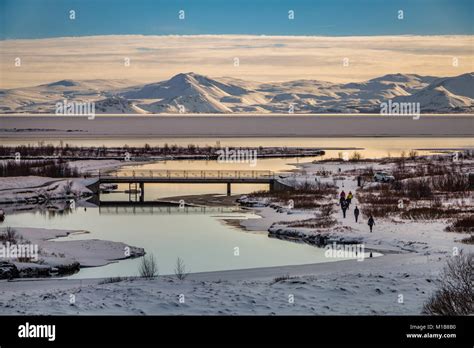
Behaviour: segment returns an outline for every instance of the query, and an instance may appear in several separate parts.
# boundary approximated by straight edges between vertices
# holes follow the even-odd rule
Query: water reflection
[[[76,207],[64,215],[46,214],[39,210],[7,215],[9,226],[75,230],[85,230],[91,233],[72,234],[60,240],[100,239],[121,242],[131,245],[145,248],[146,252],[154,254],[158,261],[160,274],[172,274],[177,257],[182,258],[191,272],[211,271],[314,263],[336,261],[327,259],[324,255],[324,250],[309,245],[289,242],[267,237],[266,231],[256,232],[246,232],[224,221],[259,218],[251,212],[233,211],[212,212],[206,211],[201,213],[175,214],[126,213],[119,210],[117,214],[100,213],[99,208]],[[140,259],[120,261],[103,267],[93,268],[85,268],[71,277],[76,278],[123,276],[136,276]],[[239,255],[235,254],[235,248],[239,248]]]

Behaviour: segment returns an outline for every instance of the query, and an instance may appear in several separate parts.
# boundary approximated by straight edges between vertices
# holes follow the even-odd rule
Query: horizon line
[[[307,38],[307,39],[318,38],[366,38],[389,37],[398,37],[396,38],[405,37],[409,38],[412,37],[470,37],[474,38],[474,33],[472,34],[389,34],[367,35],[320,35],[322,34],[314,35],[286,35],[278,34],[280,35],[258,34],[108,34],[88,35],[66,36],[56,36],[36,38],[33,37],[29,38],[0,38],[0,41],[43,40],[60,39],[90,38],[107,37],[151,37],[155,36],[160,37],[195,38],[193,37],[199,38],[200,37],[204,38],[208,37],[213,38],[245,37],[250,38],[298,38],[302,39]]]

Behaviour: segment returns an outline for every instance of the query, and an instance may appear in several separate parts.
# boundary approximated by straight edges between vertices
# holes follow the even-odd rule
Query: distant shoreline
[[[148,116],[134,115],[129,117],[119,116],[99,116],[90,120],[84,117],[38,116],[0,116],[0,133],[2,138],[93,138],[150,137],[191,137],[195,138],[212,137],[286,137],[420,137],[474,137],[474,115],[423,115],[417,120],[404,116],[356,115],[351,116],[329,115],[262,115],[258,116],[244,115],[201,115]]]
[[[295,113],[292,114],[288,113],[266,113],[262,114],[256,113],[183,113],[185,114],[167,113],[127,114],[128,113],[118,114],[96,114],[94,118],[117,117],[129,117],[133,118],[142,117],[148,118],[153,117],[169,117],[173,118],[198,117],[222,117],[226,118],[239,117],[312,117],[370,117],[399,118],[407,118],[411,119],[413,115],[385,115],[378,113]],[[44,117],[67,118],[81,118],[85,119],[88,117],[84,115],[79,116],[71,115],[59,115],[52,113],[0,113],[0,119],[11,117]],[[474,117],[474,114],[466,113],[424,113],[419,116],[422,117]]]

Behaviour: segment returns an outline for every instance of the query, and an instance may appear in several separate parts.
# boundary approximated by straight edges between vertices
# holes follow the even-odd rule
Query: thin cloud
[[[129,79],[141,82],[151,82],[167,79],[177,73],[191,71],[211,76],[228,76],[265,82],[304,79],[324,80],[335,82],[361,81],[389,73],[416,73],[422,75],[451,76],[474,71],[474,36],[395,36],[337,37],[238,35],[180,35],[158,36],[128,35],[53,38],[30,40],[0,40],[1,89],[36,85],[64,79]],[[16,57],[21,58],[21,67],[14,67]],[[343,58],[348,58],[350,66],[342,66]],[[130,59],[130,67],[124,64],[125,57]],[[453,59],[458,59],[458,66],[453,65]],[[240,65],[235,66],[236,57]]]

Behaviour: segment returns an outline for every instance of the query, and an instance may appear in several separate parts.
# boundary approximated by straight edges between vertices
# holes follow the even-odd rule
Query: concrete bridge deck
[[[251,170],[163,170],[145,170],[134,170],[120,171],[112,173],[105,173],[99,172],[93,176],[98,177],[101,183],[116,183],[139,182],[169,182],[214,183],[241,182],[254,183],[268,183],[275,178],[275,173],[271,171]]]

